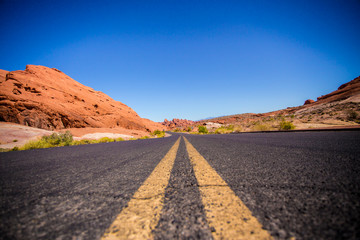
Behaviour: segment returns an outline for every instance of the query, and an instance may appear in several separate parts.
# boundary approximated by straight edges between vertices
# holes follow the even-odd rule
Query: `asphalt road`
[[[269,133],[248,133],[224,135],[210,135],[200,136],[183,134],[187,139],[225,181],[274,239],[280,239],[360,239],[360,131],[324,131],[319,132]],[[175,134],[171,137],[165,138],[56,148],[4,153],[0,153],[0,199],[1,203],[0,216],[0,239],[100,239],[122,209],[126,207],[129,201],[174,144],[181,134]],[[164,205],[161,212],[160,219],[152,233],[155,239],[211,239],[214,231],[208,224],[197,181],[182,138],[168,184],[165,190]]]

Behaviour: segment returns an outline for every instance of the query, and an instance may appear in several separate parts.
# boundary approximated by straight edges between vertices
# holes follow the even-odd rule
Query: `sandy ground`
[[[50,135],[54,132],[13,123],[0,122],[0,148],[6,149],[10,149],[16,146],[18,147],[22,146],[29,141],[38,139],[45,135]],[[126,140],[132,138],[137,138],[145,136],[149,136],[149,133],[136,130],[132,130],[120,128],[80,128],[78,129],[74,128],[69,129],[64,129],[59,132],[64,132],[68,130],[71,132],[75,140],[88,139],[99,139],[103,137],[116,138],[120,137]]]
[[[51,134],[54,132],[41,129],[26,126],[12,123],[0,122],[0,148],[12,148],[16,146],[21,146],[25,144],[27,142],[31,140],[34,140],[42,136]]]

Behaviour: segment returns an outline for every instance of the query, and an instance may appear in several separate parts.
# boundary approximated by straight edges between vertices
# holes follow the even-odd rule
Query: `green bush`
[[[295,127],[292,122],[286,121],[281,121],[279,127],[280,130],[291,130],[295,129]]]
[[[97,139],[97,143],[102,143],[115,142],[115,139],[110,138],[106,137],[102,137],[104,138],[100,138],[98,141]]]
[[[82,140],[74,141],[73,141],[71,145],[80,145],[91,144],[93,140],[83,139]]]
[[[151,132],[151,136],[153,136],[158,138],[165,137],[165,131],[155,130],[152,134]]]
[[[153,133],[153,135],[156,135],[161,134],[161,131],[159,130],[155,130]]]
[[[207,134],[208,133],[208,129],[204,126],[199,126],[198,128],[198,132],[203,134]]]
[[[140,139],[149,139],[149,137],[147,136],[143,136],[143,137],[138,138]]]
[[[226,126],[222,126],[215,130],[215,133],[218,134],[226,134],[231,133],[235,131],[235,129],[234,125],[230,125]],[[236,129],[238,132],[239,128],[239,127],[237,127]]]
[[[71,145],[72,141],[73,141],[73,137],[69,130],[64,133],[54,133],[48,136],[43,136],[40,141],[44,144],[42,145],[60,146],[67,146]]]
[[[54,133],[48,136],[43,136],[40,140],[34,141],[30,141],[20,148],[17,150],[25,150],[32,149],[45,148],[61,146],[68,146],[72,145],[73,141],[73,137],[71,133],[68,131],[64,132],[66,133]]]

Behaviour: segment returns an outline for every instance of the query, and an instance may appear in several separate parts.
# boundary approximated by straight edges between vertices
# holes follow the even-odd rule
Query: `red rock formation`
[[[315,102],[315,101],[311,99],[307,99],[304,104],[305,105],[307,105]]]
[[[174,119],[170,121],[169,122],[166,118],[161,124],[169,128],[170,129],[180,128],[181,129],[185,128],[194,124],[194,121],[183,119]]]
[[[360,76],[351,81],[342,85],[335,91],[325,95],[317,98],[317,102],[323,103],[326,102],[332,102],[342,100],[360,93]]]
[[[89,87],[82,85],[57,69],[40,66],[28,65],[24,71],[15,71],[11,72],[0,70],[0,121],[19,123],[25,125],[50,130],[68,128],[97,127],[120,127],[128,129],[147,131],[151,131],[164,128],[161,124],[139,117],[137,113],[125,104],[114,100],[102,92],[96,91]]]

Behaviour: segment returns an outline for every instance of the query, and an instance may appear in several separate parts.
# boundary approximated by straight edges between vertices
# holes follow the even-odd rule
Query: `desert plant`
[[[235,127],[233,126],[235,125],[230,125],[226,126],[222,126],[215,130],[215,133],[218,134],[225,134],[234,132]],[[238,127],[237,128],[238,130]]]
[[[143,137],[138,138],[140,139],[149,139],[149,137],[147,136],[143,136]]]
[[[99,139],[98,138],[97,143],[104,143],[113,142],[116,140],[111,138],[105,137]]]
[[[73,141],[71,145],[80,145],[89,144],[93,143],[94,140],[82,139],[83,140]]]
[[[58,146],[67,146],[71,145],[72,141],[73,141],[73,137],[69,130],[64,133],[54,133],[48,136],[43,136],[40,141],[45,145]]]
[[[35,141],[31,141],[25,144],[23,147],[19,148],[19,150],[24,150],[42,148],[46,148],[60,146],[67,146],[72,145],[73,139],[72,134],[68,131],[64,132],[66,133],[54,133],[48,136],[44,136],[39,140]]]
[[[199,126],[198,128],[198,132],[202,134],[207,134],[208,133],[208,129],[204,126]]]
[[[292,122],[286,121],[281,121],[279,127],[280,130],[291,130],[295,129],[295,127]]]
[[[153,135],[157,135],[161,133],[161,131],[159,130],[155,130],[153,133]]]
[[[151,136],[153,136],[158,138],[165,137],[165,131],[155,130],[152,134],[151,132]]]
[[[359,116],[358,117],[358,113],[354,110],[349,110],[348,113],[347,118],[349,121],[353,121],[357,120]]]

